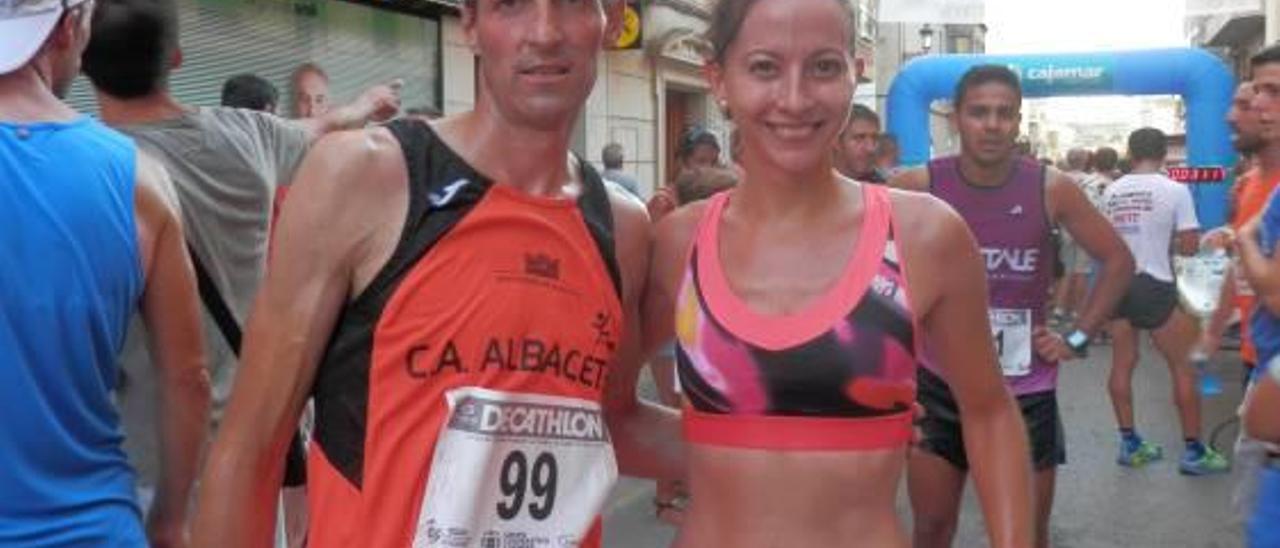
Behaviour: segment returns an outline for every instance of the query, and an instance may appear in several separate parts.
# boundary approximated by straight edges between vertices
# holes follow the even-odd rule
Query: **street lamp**
[[[927,54],[931,51],[933,45],[934,31],[931,26],[932,25],[925,23],[920,29],[918,33],[921,39],[921,47],[923,52]]]

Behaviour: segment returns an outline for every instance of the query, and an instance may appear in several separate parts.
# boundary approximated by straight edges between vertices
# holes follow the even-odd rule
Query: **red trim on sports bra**
[[[699,287],[706,302],[706,310],[738,338],[767,350],[780,350],[800,345],[827,331],[856,307],[866,292],[879,267],[889,231],[890,213],[887,189],[873,185],[862,185],[864,210],[860,233],[843,275],[826,293],[798,313],[780,316],[763,315],[753,310],[734,293],[723,270],[719,255],[719,224],[725,207],[733,192],[724,192],[712,198],[696,236],[696,246]]]
[[[860,418],[845,418],[715,414],[700,412],[686,406],[682,418],[684,438],[692,444],[784,451],[862,451],[899,448],[909,444],[913,433],[913,413],[905,412],[878,417]]]

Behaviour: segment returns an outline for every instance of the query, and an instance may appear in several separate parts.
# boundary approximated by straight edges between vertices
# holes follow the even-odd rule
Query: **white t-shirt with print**
[[[1171,263],[1171,246],[1175,233],[1200,228],[1189,188],[1160,174],[1131,174],[1123,177],[1108,186],[1104,194],[1105,213],[1134,256],[1137,273],[1145,273],[1159,280],[1169,282],[1174,280]]]

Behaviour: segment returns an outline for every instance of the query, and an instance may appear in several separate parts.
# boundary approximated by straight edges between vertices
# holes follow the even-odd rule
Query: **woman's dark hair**
[[[701,145],[705,145],[712,146],[718,153],[721,149],[719,141],[716,135],[698,126],[694,126],[687,129],[682,136],[677,149],[677,157],[682,160],[686,159],[691,156],[697,147]]]
[[[708,51],[704,53],[708,59],[717,63],[722,63],[728,49],[736,39],[745,20],[750,11],[761,0],[718,0],[712,11],[709,28],[704,36]],[[832,0],[837,3],[845,14],[848,41],[847,48],[851,55],[855,50],[857,18],[855,9],[850,0]]]

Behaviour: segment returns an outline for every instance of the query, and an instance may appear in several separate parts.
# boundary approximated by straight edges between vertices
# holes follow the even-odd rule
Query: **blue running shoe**
[[[1184,475],[1197,476],[1225,473],[1230,470],[1230,464],[1226,457],[1206,445],[1197,459],[1189,452],[1183,455],[1179,468],[1180,473]]]
[[[1117,459],[1117,463],[1123,466],[1134,468],[1139,468],[1163,458],[1163,449],[1158,445],[1142,440],[1138,440],[1137,443],[1121,443],[1120,453]]]

